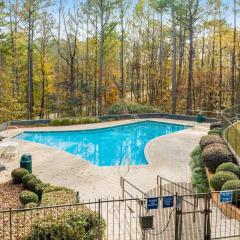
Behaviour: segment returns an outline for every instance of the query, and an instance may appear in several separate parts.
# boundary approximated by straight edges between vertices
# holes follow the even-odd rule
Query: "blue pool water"
[[[187,128],[187,126],[151,121],[145,121],[141,122],[99,129],[75,131],[43,132],[25,132],[15,137],[24,140],[47,145],[70,153],[78,156],[98,166],[107,166],[132,165],[144,165],[148,164],[144,154],[144,149],[147,142],[156,137],[182,130]]]

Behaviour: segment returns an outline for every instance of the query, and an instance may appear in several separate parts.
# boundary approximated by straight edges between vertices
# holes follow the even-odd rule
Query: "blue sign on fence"
[[[232,203],[233,196],[233,192],[231,191],[223,191],[221,192],[220,193],[220,203]]]
[[[174,196],[164,196],[162,200],[163,201],[162,206],[164,208],[172,208],[174,205]]]
[[[159,201],[159,199],[157,198],[148,198],[147,201],[147,209],[158,209]]]

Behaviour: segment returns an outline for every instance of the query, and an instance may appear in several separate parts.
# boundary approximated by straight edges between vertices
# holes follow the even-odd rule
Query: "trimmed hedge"
[[[200,145],[197,145],[194,149],[191,155],[191,159],[192,157],[190,164],[192,171],[192,185],[194,189],[195,192],[199,193],[203,193],[208,192],[209,186],[207,177],[201,158],[201,153],[202,153]]]
[[[233,162],[233,160],[231,152],[224,147],[219,147],[219,146],[217,147],[209,147],[205,150],[203,151],[202,155],[202,159],[204,164],[211,172],[215,173],[216,169],[223,163],[229,162]]]
[[[25,190],[26,191],[21,192],[19,196],[20,202],[24,205],[28,204],[29,203],[33,203],[31,202],[37,203],[39,200],[37,194],[36,194],[33,192]]]
[[[32,180],[33,179],[37,179],[37,177],[33,174],[28,174],[24,176],[22,180],[24,187],[26,187],[28,181]]]
[[[72,125],[80,124],[95,123],[99,123],[100,121],[100,119],[95,117],[82,117],[80,118],[55,118],[50,120],[50,124],[51,126],[55,126]]]
[[[76,196],[74,191],[67,189],[69,190],[63,190],[47,192],[43,192],[41,200],[41,206],[48,206],[59,205],[68,204],[72,204],[76,202]]]
[[[232,190],[237,190],[239,191],[234,191],[233,194],[233,201],[235,204],[239,204],[240,202],[240,180],[231,180],[229,181],[228,181],[223,185],[221,190],[223,191]]]
[[[200,145],[202,150],[208,145],[216,143],[225,144],[223,139],[219,136],[213,135],[205,135],[207,136],[203,136],[200,141]]]
[[[25,176],[29,174],[29,171],[23,168],[16,168],[18,169],[14,169],[11,173],[11,176],[13,180],[14,183],[17,184],[22,183],[22,181],[24,177]]]
[[[233,173],[237,175],[238,176],[240,176],[240,170],[239,166],[233,163],[229,162],[228,163],[224,163],[219,166],[216,170],[216,172],[224,171],[228,171]]]
[[[24,186],[25,186],[25,188],[33,192],[36,192],[35,187],[36,189],[36,186],[42,183],[41,180],[40,180],[36,178],[37,179],[31,179],[27,182],[26,183]]]
[[[222,136],[222,129],[220,128],[215,128],[211,129],[208,133],[209,135],[213,135]]]
[[[74,240],[84,240],[104,239],[105,231],[105,227],[106,225],[104,220],[96,213],[88,210],[89,211],[73,212],[65,214],[59,215],[56,219],[52,215],[48,215],[44,218],[37,221],[32,224],[30,234],[26,238],[26,240],[55,240],[59,239]]]
[[[237,180],[239,179],[238,176],[231,172],[225,171],[221,171],[219,172],[218,172],[212,176],[210,180],[210,184],[213,189],[217,191],[220,191],[222,187],[224,184],[225,183],[230,180]]]
[[[217,147],[224,148],[227,150],[228,150],[228,148],[225,144],[219,143],[212,143],[214,144],[210,144],[205,147],[204,147],[203,151],[209,148],[215,147],[214,148],[216,147],[217,149]]]

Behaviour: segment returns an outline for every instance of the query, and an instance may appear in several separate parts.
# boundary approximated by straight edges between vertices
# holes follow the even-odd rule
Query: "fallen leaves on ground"
[[[22,190],[23,192],[23,188],[22,185],[18,184],[13,184],[12,181],[8,181],[8,182],[0,184],[0,210],[5,209],[14,208],[18,208],[22,205],[21,204],[19,200],[19,195]]]

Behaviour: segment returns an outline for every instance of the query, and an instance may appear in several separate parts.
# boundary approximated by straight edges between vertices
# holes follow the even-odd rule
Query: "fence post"
[[[207,194],[205,198],[205,202],[204,217],[204,240],[211,240],[211,233],[210,218],[209,213],[210,215],[210,200],[211,198],[209,194]]]
[[[98,227],[98,239],[101,240],[102,240],[102,236],[101,231],[102,233],[101,218],[101,199],[99,199],[98,202],[98,218],[99,222]]]
[[[12,210],[10,207],[9,216],[9,222],[10,220],[9,229],[10,227],[9,231],[10,235],[10,240],[12,240]]]
[[[162,196],[162,178],[160,176],[160,196]]]

